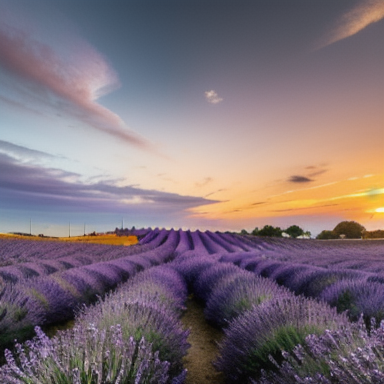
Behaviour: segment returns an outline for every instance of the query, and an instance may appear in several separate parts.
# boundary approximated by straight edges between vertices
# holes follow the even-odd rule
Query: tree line
[[[384,238],[384,230],[368,231],[360,224],[354,221],[342,221],[335,226],[333,230],[322,230],[319,235],[315,238],[324,240],[329,239],[354,239],[365,238],[369,239],[376,238]],[[266,225],[260,229],[257,227],[249,233],[244,229],[239,232],[243,235],[274,237],[308,238],[312,237],[310,231],[305,231],[297,225],[292,225],[286,229],[282,229],[279,227],[275,227],[271,225]]]
[[[243,235],[264,236],[269,237],[293,237],[291,238],[305,237],[310,238],[312,234],[308,231],[305,231],[297,225],[292,225],[286,229],[282,229],[279,227],[275,227],[271,225],[266,225],[260,229],[257,227],[249,233],[244,229],[240,233]]]

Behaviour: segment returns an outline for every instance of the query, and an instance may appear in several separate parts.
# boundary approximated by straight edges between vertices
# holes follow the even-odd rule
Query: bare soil
[[[186,356],[184,358],[184,365],[188,372],[185,384],[224,384],[224,378],[222,374],[216,371],[211,363],[216,359],[218,352],[217,342],[219,342],[223,336],[223,332],[211,326],[205,321],[203,312],[204,307],[191,297],[187,301],[187,309],[181,320],[184,326],[190,330],[188,341],[191,345]]]

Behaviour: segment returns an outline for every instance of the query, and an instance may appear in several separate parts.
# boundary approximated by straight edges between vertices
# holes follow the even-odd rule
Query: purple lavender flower
[[[256,276],[249,272],[244,271],[243,275],[233,279],[226,284],[219,284],[211,293],[208,299],[204,313],[205,318],[211,323],[221,328],[229,325],[237,317],[253,307],[277,297],[289,296],[293,295],[289,291],[279,286],[272,280]]]
[[[373,316],[379,324],[384,318],[384,285],[380,283],[361,280],[355,280],[343,280],[332,285],[323,291],[320,297],[330,305],[336,307],[339,312],[348,311],[349,318],[353,321],[357,321],[362,313],[368,324]]]
[[[358,322],[333,330],[329,330],[320,335],[307,335],[305,342],[305,348],[298,344],[290,353],[285,352],[282,363],[276,365],[277,371],[263,371],[259,380],[251,380],[251,384],[290,384],[303,383],[342,384],[348,383],[361,384],[379,384],[384,382],[384,324],[377,327],[374,320],[369,333],[361,317]]]
[[[197,251],[192,251],[188,255],[184,254],[176,259],[172,264],[172,267],[176,269],[183,276],[190,290],[194,282],[197,278],[201,272],[210,266],[216,263],[218,258],[213,255],[209,255],[204,252],[201,254],[197,253]]]
[[[310,274],[306,274],[301,280],[299,285],[295,290],[295,294],[303,294],[308,297],[316,298],[320,296],[322,291],[333,284],[343,279],[357,279],[366,278],[366,274],[360,271],[346,270],[332,270],[320,269],[322,270],[317,270]]]
[[[246,252],[241,251],[237,252],[225,254],[220,258],[221,263],[222,262],[230,262],[238,266],[242,263],[249,259],[255,259],[259,260],[260,258],[260,254],[256,252]]]
[[[80,383],[149,384],[166,384],[170,382],[169,370],[170,366],[169,362],[160,360],[157,352],[153,352],[153,346],[143,338],[136,342],[132,337],[125,338],[119,325],[106,329],[100,330],[93,326],[85,327],[77,327],[60,333],[52,339],[47,338],[37,326],[36,330],[37,336],[31,341],[26,343],[26,348],[19,344],[16,345],[16,358],[8,351],[6,352],[7,364],[0,368],[0,379],[1,383],[18,384],[50,384],[54,383],[69,384]]]
[[[337,314],[336,310],[323,303],[307,299],[303,297],[291,296],[268,301],[251,309],[231,322],[230,326],[225,331],[225,337],[220,346],[220,355],[214,365],[218,370],[223,372],[230,383],[247,382],[250,378],[257,379],[261,373],[261,369],[276,370],[276,364],[272,362],[269,356],[279,364],[283,361],[282,351],[292,351],[295,346],[299,344],[305,346],[305,337],[311,334],[321,334],[327,329],[336,329],[348,325],[347,316]]]
[[[195,281],[193,288],[194,295],[199,299],[206,302],[212,291],[217,285],[223,279],[229,276],[239,276],[244,275],[244,271],[243,271],[236,266],[230,263],[214,263],[200,273]]]

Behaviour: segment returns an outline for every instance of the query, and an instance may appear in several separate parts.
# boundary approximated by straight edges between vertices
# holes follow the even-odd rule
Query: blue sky
[[[40,1],[0,0],[0,232],[29,231],[30,219],[35,233],[66,235],[69,221],[74,232],[82,233],[85,222],[89,230],[105,231],[121,225],[122,218],[127,226],[230,230],[251,229],[269,224],[285,227],[295,223],[315,234],[322,229],[332,229],[340,220],[357,220],[370,229],[383,228],[384,157],[383,153],[384,67],[384,3],[380,1],[282,1],[142,1],[70,0]]]

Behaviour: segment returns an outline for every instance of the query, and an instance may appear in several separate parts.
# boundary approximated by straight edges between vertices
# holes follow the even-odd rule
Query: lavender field
[[[5,358],[0,370],[0,383],[72,384],[147,383],[182,384],[195,383],[193,373],[184,366],[190,345],[187,339],[191,330],[183,326],[187,300],[192,299],[204,308],[205,321],[222,332],[217,355],[212,362],[212,370],[220,372],[224,381],[216,384],[247,383],[251,384],[288,383],[384,383],[384,303],[384,241],[342,240],[330,241],[265,238],[226,233],[156,229],[138,231],[140,243],[128,247],[107,245],[0,239],[0,347]],[[42,330],[72,319],[74,325],[50,338]]]

